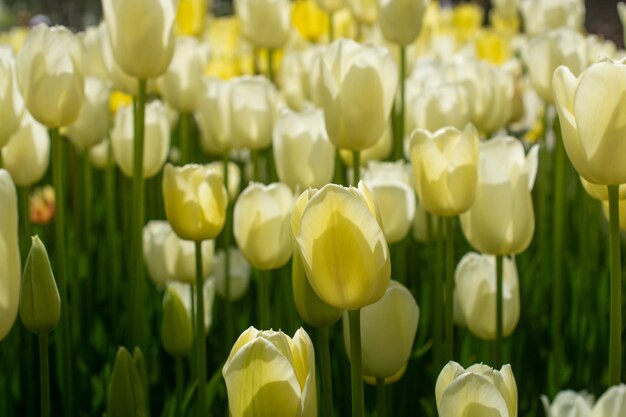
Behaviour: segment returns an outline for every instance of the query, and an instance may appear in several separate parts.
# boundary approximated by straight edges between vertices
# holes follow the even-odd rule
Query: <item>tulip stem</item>
[[[267,51],[268,76],[269,81],[274,84],[274,54],[275,50],[273,48],[269,48]]]
[[[229,198],[223,232],[224,237],[223,241],[224,247],[224,293],[225,333],[225,340],[226,352],[229,352],[232,343],[233,335],[231,299],[230,264],[231,223],[232,220],[229,209],[232,203]],[[229,175],[228,170],[229,159],[228,152],[225,152],[223,159],[223,177],[225,186],[228,190]]]
[[[181,166],[190,162],[190,131],[191,113],[187,112],[180,112],[179,117],[179,140],[181,155],[180,162]]]
[[[202,241],[195,241],[195,248],[196,276],[196,289],[195,293],[196,297],[196,333],[197,355],[198,383],[198,405],[197,412],[198,416],[204,416],[206,405],[205,397],[206,387],[206,363],[205,352],[206,348],[205,344],[204,317],[204,293],[203,288],[204,280],[202,266]]]
[[[257,173],[258,167],[258,151],[254,149],[250,149],[251,159],[251,181],[256,182],[260,181],[259,180],[258,171]]]
[[[118,249],[116,205],[115,198],[115,178],[116,168],[113,159],[112,144],[108,140],[108,162],[105,174],[105,190],[106,212],[106,221],[108,248],[109,254],[110,276],[108,277],[109,287],[109,299],[110,317],[113,323],[117,323],[117,316],[118,312],[117,305],[117,292],[119,279],[121,275],[121,266]]]
[[[328,29],[329,43],[332,43],[334,40],[334,13],[333,11],[329,11],[327,15],[328,17]]]
[[[131,252],[131,267],[133,272],[130,276],[131,282],[131,287],[129,303],[130,321],[128,340],[131,346],[136,345],[142,348],[144,340],[144,330],[146,326],[143,319],[144,305],[143,253],[143,231],[145,211],[145,184],[143,176],[145,122],[146,80],[139,79],[138,84],[138,94],[135,98],[133,168],[133,193],[132,220],[131,224],[132,230],[131,241],[133,242]]]
[[[354,150],[352,154],[353,158],[353,178],[352,185],[356,187],[358,184],[360,180],[360,151]]]
[[[440,233],[437,240],[437,269],[438,273],[433,274],[433,339],[434,349],[433,356],[435,373],[439,371],[443,365],[442,357],[444,352],[443,339],[443,328],[444,314],[443,299],[444,285],[443,278],[445,273],[443,270],[445,267],[445,246],[443,238]],[[443,230],[442,224],[444,219],[440,217],[431,216],[432,221],[437,223],[437,231]]]
[[[18,187],[17,192],[18,194],[20,223],[21,237],[20,243],[21,251],[21,259],[26,260],[29,250],[29,245],[31,241],[31,235],[32,235],[30,218],[29,197],[29,187],[25,186],[26,187]]]
[[[175,372],[176,394],[176,415],[182,415],[183,390],[184,386],[183,367],[183,360],[181,356],[175,356]]]
[[[499,255],[496,255],[496,338],[494,348],[494,367],[501,367],[502,353],[503,327],[503,256]]]
[[[334,414],[333,407],[332,379],[331,370],[330,351],[329,346],[329,334],[330,326],[325,326],[323,327],[317,328],[318,342],[317,349],[318,349],[320,364],[321,386],[322,416],[333,417]]]
[[[361,338],[360,315],[360,310],[348,310],[349,319],[350,341],[351,384],[352,413],[352,417],[364,417],[364,398],[362,376],[362,357]]]
[[[610,307],[611,305],[610,324],[609,359],[609,383],[611,386],[620,384],[621,370],[621,344],[622,318],[621,313],[622,303],[621,260],[620,235],[619,214],[619,185],[608,185],[609,203],[610,235]]]
[[[271,271],[266,271],[258,270],[258,281],[257,298],[259,321],[259,326],[264,330],[268,330],[270,325],[269,296],[270,283],[271,275]]]
[[[68,282],[69,278],[66,254],[65,223],[65,203],[63,166],[65,162],[63,156],[63,142],[58,128],[49,128],[52,151],[52,168],[53,184],[55,192],[55,231],[56,253],[56,273],[62,306],[61,310],[60,329],[61,335],[60,358],[62,363],[60,367],[63,390],[63,405],[66,415],[73,415],[73,382],[71,353],[69,304],[68,299]]]
[[[45,332],[38,335],[39,343],[40,374],[40,379],[41,417],[50,417],[50,394],[49,371],[48,342],[48,333]]]
[[[377,417],[386,417],[386,388],[385,383],[383,378],[376,378],[376,382],[377,404]]]
[[[397,133],[395,138],[393,156],[394,160],[403,159],[403,147],[405,124],[405,89],[406,67],[406,46],[400,46],[399,82],[399,92],[400,98],[399,103],[399,107],[397,115]]]
[[[445,296],[445,360],[446,362],[454,359],[454,325],[453,312],[454,314],[453,303],[454,273],[454,242],[453,221],[453,217],[445,217],[446,249],[446,266],[445,287],[446,291]]]

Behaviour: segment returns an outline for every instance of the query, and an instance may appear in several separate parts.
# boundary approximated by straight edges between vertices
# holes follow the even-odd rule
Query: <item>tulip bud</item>
[[[22,125],[1,150],[4,168],[9,171],[14,180],[16,185],[23,187],[29,187],[40,181],[48,170],[50,155],[50,138],[47,129],[36,121],[29,115],[25,115]]]
[[[4,46],[0,48],[0,79],[5,81],[0,86],[0,114],[2,114],[2,123],[0,123],[0,149],[4,146],[19,127],[22,116],[24,105],[22,97],[18,88],[15,69],[15,59],[10,48]]]
[[[377,0],[378,7],[379,25],[386,40],[392,43],[405,46],[415,41],[421,30],[423,17],[429,2],[428,0]]]
[[[111,118],[109,108],[110,84],[99,78],[93,77],[85,77],[85,99],[77,119],[72,124],[68,126],[67,135],[72,143],[81,151],[95,145],[103,140],[109,134]]]
[[[164,350],[172,356],[181,356],[188,352],[193,343],[193,332],[191,320],[180,298],[175,290],[169,288],[164,292],[163,303],[163,320],[161,328],[161,338]]]
[[[231,134],[230,111],[230,93],[232,82],[211,77],[203,78],[202,91],[198,98],[198,106],[195,113],[195,117],[201,136],[200,146],[205,153],[217,155],[222,155],[228,152],[233,146]]]
[[[245,76],[234,80],[230,88],[230,130],[234,146],[240,148],[247,148],[258,150],[270,146],[272,139],[272,132],[276,115],[276,90],[272,83],[262,76]]]
[[[3,301],[0,305],[0,341],[5,338],[10,331],[17,316],[20,294],[21,263],[20,259],[18,235],[18,207],[16,190],[10,174],[6,170],[0,169],[0,260],[0,294],[3,294]]]
[[[286,44],[290,31],[291,4],[288,0],[235,0],[235,7],[236,12],[241,21],[241,28],[243,36],[250,42],[257,47],[273,49],[282,47]]]
[[[230,281],[230,301],[236,301],[240,299],[244,296],[248,289],[250,281],[250,266],[240,251],[235,247],[231,246],[229,249],[229,257],[230,267],[228,277]],[[214,271],[215,283],[217,293],[222,298],[226,298],[225,289],[225,276],[224,265],[225,259],[224,250],[219,250],[215,257]]]
[[[146,393],[144,385],[135,363],[129,352],[124,347],[120,347],[117,353],[108,389],[107,410],[108,417],[147,417]]]
[[[545,395],[541,395],[541,400],[544,407],[546,417],[591,417],[593,401],[593,397],[584,392],[579,393],[569,390],[558,392],[551,405],[548,399]]]
[[[20,295],[20,318],[25,327],[33,333],[42,334],[51,332],[57,325],[60,319],[61,313],[60,297],[45,247],[37,235],[32,240],[32,245],[25,264]]]

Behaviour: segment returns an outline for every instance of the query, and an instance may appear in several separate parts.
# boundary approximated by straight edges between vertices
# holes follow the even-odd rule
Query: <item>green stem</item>
[[[206,403],[205,395],[206,389],[206,365],[204,319],[204,293],[203,288],[204,280],[202,268],[202,241],[195,241],[195,248],[196,272],[196,331],[197,357],[198,379],[198,408],[197,410],[198,416],[202,417],[205,415]]]
[[[327,13],[328,17],[328,29],[329,43],[332,43],[334,40],[334,13],[335,12],[331,11]]]
[[[232,342],[233,336],[232,313],[232,306],[230,294],[231,293],[230,270],[230,251],[232,218],[229,209],[232,204],[229,197],[229,199],[226,218],[223,232],[224,236],[223,242],[224,246],[224,292],[225,298],[224,302],[225,324],[225,340],[226,352],[229,352]],[[224,184],[228,190],[229,175],[228,171],[229,157],[228,152],[225,152],[223,159],[224,168],[223,172]]]
[[[434,364],[434,368],[437,373],[443,365],[443,354],[444,350],[443,341],[443,336],[444,308],[443,301],[444,283],[442,279],[444,275],[445,261],[445,245],[441,233],[437,241],[437,261],[438,273],[433,275],[433,318]],[[444,218],[432,216],[432,220],[438,222],[438,231],[443,230],[442,224]]]
[[[318,351],[320,367],[321,383],[321,407],[322,415],[326,417],[333,417],[334,413],[333,408],[332,379],[329,343],[329,333],[330,327],[330,326],[317,328],[318,344],[316,347]]]
[[[619,185],[608,185],[609,201],[610,235],[610,304],[611,311],[610,318],[609,364],[609,383],[611,386],[620,384],[621,374],[621,354],[622,308],[621,258],[619,216]]]
[[[353,158],[353,180],[352,182],[354,187],[358,186],[358,184],[360,180],[360,151],[358,151],[354,150],[352,154]]]
[[[275,82],[274,77],[274,54],[275,50],[271,48],[267,50],[267,55],[268,73],[268,77],[270,81],[270,82],[274,83]]]
[[[360,310],[348,310],[349,320],[350,342],[351,385],[352,413],[352,417],[364,417],[364,398],[362,376],[362,356],[361,339],[360,316]]]
[[[446,362],[454,359],[453,351],[454,349],[454,332],[453,299],[454,277],[454,269],[455,265],[454,260],[454,242],[453,221],[453,217],[445,217],[446,241],[446,266],[445,287],[446,291],[445,296],[445,360]]]
[[[179,112],[179,140],[181,155],[180,164],[184,165],[190,162],[190,157],[191,153],[190,148],[190,131],[191,113],[187,112]]]
[[[259,320],[259,326],[264,330],[269,329],[270,323],[270,313],[269,304],[271,271],[266,271],[258,270],[258,281],[257,300]]]
[[[129,328],[130,332],[128,339],[131,344],[143,348],[146,324],[143,315],[145,309],[144,302],[144,289],[145,285],[143,277],[144,268],[143,261],[143,231],[145,212],[145,182],[143,176],[144,145],[145,127],[146,80],[138,80],[138,94],[135,99],[133,166],[133,179],[132,232],[131,239],[133,243],[131,251],[131,267],[133,272],[130,277],[132,281],[129,302],[130,320],[132,324]]]
[[[400,45],[399,84],[399,91],[400,97],[398,113],[397,134],[396,140],[394,143],[394,149],[393,154],[394,160],[403,159],[403,146],[405,126],[405,89],[406,67],[406,47]]]
[[[183,365],[183,359],[179,356],[175,356],[175,372],[176,394],[176,415],[182,415],[183,390],[184,388]]]
[[[386,417],[386,387],[383,378],[376,378],[376,382],[377,404],[377,417]]]
[[[119,256],[117,233],[117,214],[115,183],[116,168],[113,161],[112,144],[108,140],[108,163],[105,174],[105,193],[106,215],[107,240],[108,242],[107,249],[109,253],[109,263],[110,267],[108,280],[109,284],[109,298],[110,317],[113,323],[117,323],[118,310],[117,305],[117,291],[121,274],[121,264]]]
[[[50,417],[50,393],[49,370],[48,345],[48,333],[43,333],[38,335],[39,343],[40,373],[40,383],[41,413],[41,417]]]
[[[497,254],[496,259],[496,336],[494,348],[494,360],[493,367],[501,367],[502,353],[503,327],[503,256]]]
[[[29,199],[29,194],[30,188],[26,186],[27,187],[18,187],[17,191],[18,195],[20,223],[20,228],[21,232],[20,237],[21,259],[25,262],[29,251],[32,233],[31,229]]]
[[[68,289],[69,271],[67,267],[65,227],[65,209],[64,176],[63,169],[65,162],[63,156],[63,143],[58,128],[49,128],[52,150],[52,168],[53,184],[55,192],[55,232],[56,254],[56,276],[60,293],[60,298],[64,308],[61,311],[60,330],[61,334],[60,359],[62,363],[60,367],[61,377],[63,387],[62,392],[62,401],[66,415],[73,415],[73,379],[71,363],[72,363],[70,333],[70,307],[68,299]]]
[[[250,150],[251,156],[251,181],[255,182],[259,182],[258,169],[258,151],[253,149]]]
[[[95,305],[95,293],[94,288],[96,281],[92,277],[92,242],[93,236],[92,223],[93,183],[93,172],[87,150],[81,154],[82,175],[83,179],[82,190],[82,201],[83,227],[82,236],[78,236],[79,242],[84,242],[78,246],[82,248],[86,260],[85,264],[84,277],[86,289],[80,298],[83,302],[85,309],[83,310],[85,314],[80,314],[79,316],[82,326],[88,325],[88,323],[92,323],[93,306]],[[83,332],[88,329],[82,329]]]

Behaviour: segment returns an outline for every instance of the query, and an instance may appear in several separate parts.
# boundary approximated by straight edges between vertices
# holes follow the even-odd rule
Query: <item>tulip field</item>
[[[195,0],[101,0],[94,15],[87,1],[66,27],[57,12],[47,16],[32,3],[0,2],[0,416],[226,417],[626,417],[622,250],[626,226],[626,58],[622,43],[588,32],[591,3],[580,0],[499,0],[455,3],[433,0]],[[620,2],[610,13],[626,24],[626,4]]]

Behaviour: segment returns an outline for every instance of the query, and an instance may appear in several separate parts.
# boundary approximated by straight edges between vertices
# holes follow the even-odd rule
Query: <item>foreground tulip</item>
[[[428,4],[428,0],[378,0],[378,22],[385,38],[389,42],[403,46],[406,46],[414,41],[419,34],[422,26],[422,20]]]
[[[558,392],[551,405],[548,399],[545,395],[540,396],[543,404],[546,417],[591,417],[592,410],[591,407],[593,403],[593,397],[584,393],[579,393],[569,390]]]
[[[4,146],[14,132],[19,128],[24,105],[22,97],[18,88],[15,67],[15,59],[10,48],[4,47],[0,47],[0,79],[5,80],[0,87],[0,149]]]
[[[131,2],[124,0],[102,0],[102,7],[105,21],[107,25],[113,53],[117,62],[123,71],[133,77],[144,80],[162,75],[166,70],[172,58],[175,42],[173,31],[178,0],[143,0]]]
[[[48,170],[50,157],[50,138],[46,128],[37,122],[29,116],[25,116],[22,126],[19,129],[11,138],[7,144],[1,151],[4,168],[9,171],[16,185],[22,187],[29,187],[41,180]]]
[[[197,241],[213,239],[220,233],[225,221],[228,198],[226,190],[219,175],[208,172],[203,166],[190,164],[179,168],[167,164],[164,171],[163,182],[163,193],[166,216],[173,229],[181,239]]]
[[[239,78],[232,82],[230,89],[230,130],[235,147],[256,150],[266,148],[271,144],[273,127],[276,116],[276,101],[277,93],[275,87],[265,77],[257,76],[252,77],[247,76]]]
[[[387,124],[398,81],[396,66],[390,53],[385,49],[374,46],[364,46],[348,39],[341,39],[331,44],[321,57],[321,76],[317,87],[320,91],[321,105],[324,111],[324,118],[330,140],[337,148],[361,151],[374,145],[381,137]],[[362,85],[367,85],[368,89],[363,89]]]
[[[259,417],[282,417],[292,416],[313,417],[317,416],[317,406],[314,349],[310,338],[303,329],[299,329],[294,335],[293,339],[280,332],[269,330],[262,332],[250,326],[236,341],[222,370],[229,398],[229,412],[232,417],[254,416]]]
[[[4,244],[0,246],[0,257],[4,261],[0,262],[0,292],[4,295],[0,303],[0,341],[6,337],[10,331],[17,316],[20,293],[21,267],[18,239],[18,209],[16,189],[10,175],[6,170],[0,169],[0,239]]]
[[[438,413],[440,417],[453,417],[478,415],[482,416],[503,417],[517,417],[517,402],[518,398],[517,387],[510,365],[504,365],[499,371],[482,364],[475,364],[466,369],[455,362],[449,362],[442,370],[437,379],[435,393]]]
[[[143,381],[134,359],[124,347],[120,347],[117,352],[115,361],[111,375],[108,389],[107,400],[107,416],[112,417],[144,417],[148,415],[146,400],[146,393]]]
[[[110,87],[109,83],[99,78],[93,77],[85,77],[85,99],[77,119],[72,124],[68,126],[67,135],[74,145],[81,151],[95,145],[104,139],[109,134],[111,118],[109,108]]]
[[[82,49],[79,41],[67,28],[59,26],[50,28],[43,24],[37,26],[30,31],[25,43],[17,57],[16,67],[18,83],[27,109],[38,122],[50,128],[56,128],[70,124],[78,117],[84,97],[84,81],[82,71]]]
[[[594,406],[591,417],[623,417],[626,409],[626,385],[619,383],[621,384],[610,387],[598,400]]]

